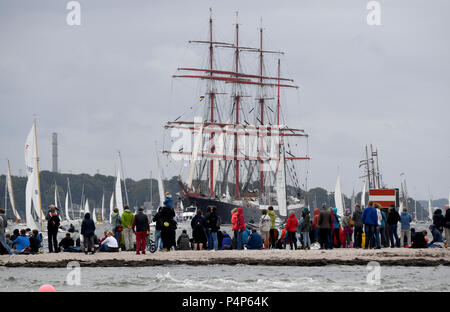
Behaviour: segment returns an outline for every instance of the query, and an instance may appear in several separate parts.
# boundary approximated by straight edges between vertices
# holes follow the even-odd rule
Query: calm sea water
[[[136,268],[81,268],[81,286],[69,286],[66,281],[69,270],[62,268],[12,268],[0,267],[1,291],[37,291],[42,284],[51,284],[59,291],[127,291],[131,292],[146,291],[169,291],[208,292],[256,291],[273,292],[285,291],[290,292],[299,292],[317,291],[324,292],[343,291],[347,292],[358,291],[450,291],[450,267],[439,266],[435,267],[381,267],[381,282],[379,286],[371,286],[365,281],[368,271],[366,266],[337,266],[313,267],[253,266],[242,265],[232,266],[224,265],[198,266],[181,265],[177,266],[142,267]]]

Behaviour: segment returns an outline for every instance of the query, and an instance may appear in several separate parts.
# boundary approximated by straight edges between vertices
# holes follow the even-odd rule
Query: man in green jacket
[[[270,236],[272,245],[271,243],[272,248],[275,248],[276,239],[275,236],[275,230],[276,226],[275,223],[276,219],[276,215],[273,209],[273,206],[269,206],[268,209],[268,214],[271,220]]]
[[[126,251],[131,251],[134,249],[133,234],[132,225],[134,217],[134,215],[131,211],[128,206],[124,206],[124,211],[121,217],[123,231],[122,233],[124,241]]]

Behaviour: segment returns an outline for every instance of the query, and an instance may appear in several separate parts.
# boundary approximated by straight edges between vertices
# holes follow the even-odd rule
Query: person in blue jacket
[[[261,249],[263,245],[261,236],[260,235],[256,230],[257,229],[252,229],[251,234],[248,240],[247,245],[247,249],[252,250],[257,250]]]
[[[433,238],[433,239],[429,244],[428,242],[427,247],[436,248],[443,248],[444,246],[443,239],[442,235],[438,229],[434,224],[433,224],[429,226],[429,228],[432,234]]]
[[[246,227],[247,228],[243,229],[242,234],[242,243],[244,247],[245,247],[248,242],[250,234],[251,234],[251,231]]]
[[[172,208],[173,206],[173,200],[172,195],[168,192],[165,193],[166,197],[163,204],[164,204],[165,207]]]
[[[222,250],[231,250],[232,248],[232,240],[228,233],[225,231],[223,231],[222,236],[223,236],[222,241]]]
[[[378,221],[378,215],[377,211],[373,206],[373,201],[369,201],[368,206],[369,207],[365,208],[362,214],[362,221],[364,225],[364,231],[366,236],[365,239],[365,248],[375,248],[375,236],[376,228],[379,226]]]
[[[407,246],[410,246],[411,242],[411,229],[410,224],[412,221],[412,216],[407,212],[407,208],[405,207],[400,215],[401,231],[401,235],[400,240],[403,245],[405,235],[406,235],[407,241]]]
[[[26,236],[26,230],[24,229],[23,228],[20,232],[20,236],[17,237],[13,242],[13,246],[15,245],[14,253],[19,254],[23,252],[24,250],[30,246],[30,242],[28,236]]]

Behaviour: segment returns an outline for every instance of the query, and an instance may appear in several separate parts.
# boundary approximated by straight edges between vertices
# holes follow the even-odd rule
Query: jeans
[[[388,247],[386,236],[385,227],[380,228],[379,230],[381,237],[381,243],[385,248]]]
[[[243,248],[242,239],[242,233],[236,230],[234,230],[235,249],[240,250],[244,249]]]
[[[270,229],[270,230],[269,234],[270,232],[271,246],[273,248],[275,248],[276,243],[275,234],[275,229]]]
[[[366,236],[365,239],[365,247],[366,249],[370,247],[375,247],[375,236],[374,238],[375,230],[375,225],[365,224],[365,228],[364,231]]]
[[[361,227],[355,227],[354,230],[354,247],[357,248],[362,248],[362,238],[363,228]]]
[[[319,229],[319,241],[321,249],[329,249],[330,245],[329,243],[330,233],[329,235],[330,230],[328,229]]]
[[[7,243],[6,241],[6,237],[5,234],[1,234],[0,237],[0,242],[5,248],[8,252],[10,254],[12,254],[12,251],[10,247]]]
[[[375,232],[376,248],[381,248],[380,241],[380,228],[378,228],[380,227],[376,228]]]
[[[103,252],[107,252],[109,248],[107,245],[108,244],[104,244],[100,246],[99,251]]]
[[[210,230],[208,229],[210,228],[205,228],[205,232],[207,240],[207,246],[208,250],[214,249],[213,248],[213,243]]]
[[[314,242],[318,242],[319,240],[319,228],[317,227],[313,229],[313,232]]]
[[[297,243],[296,232],[294,231],[287,231],[289,239],[289,242],[291,250],[293,249],[293,244],[296,250],[297,248]]]
[[[210,249],[218,250],[218,243],[217,232],[210,232],[210,234],[212,242],[212,248]]]
[[[389,233],[391,248],[394,248],[394,238],[395,236],[396,247],[400,247],[400,240],[398,236],[397,228],[397,224],[390,224],[389,227]]]
[[[57,239],[57,234],[58,232],[51,231],[51,233],[49,230],[48,235],[48,241],[49,251],[50,253],[54,251],[55,253],[59,252],[59,249]]]
[[[339,228],[335,228],[332,232],[333,233],[332,236],[331,244],[334,245],[334,238],[336,238],[337,248],[340,248],[341,247],[340,236],[340,230]]]
[[[119,245],[120,245],[120,238],[121,232],[116,229],[113,230],[114,236],[115,238]]]
[[[156,249],[157,251],[159,246],[159,250],[162,250],[163,248],[163,243],[161,237],[161,230],[155,230],[155,241]]]
[[[311,244],[310,239],[309,232],[303,232],[303,237],[304,247],[310,247]]]

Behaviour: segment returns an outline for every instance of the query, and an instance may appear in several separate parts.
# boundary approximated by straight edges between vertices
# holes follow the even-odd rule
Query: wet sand
[[[239,251],[235,250],[227,251],[179,251],[148,253],[144,255],[137,255],[133,252],[105,253],[98,252],[94,255],[81,253],[59,253],[32,255],[17,255],[13,256],[5,255],[0,256],[0,266],[11,267],[66,267],[69,262],[78,261],[82,267],[136,267],[186,264],[191,265],[207,265],[218,264],[231,265],[244,264],[248,265],[301,266],[348,265],[365,265],[371,261],[378,261],[380,265],[393,266],[436,266],[441,265],[450,266],[450,249],[423,249],[388,248],[377,250],[351,249],[316,250],[261,250],[253,251],[247,250]]]

